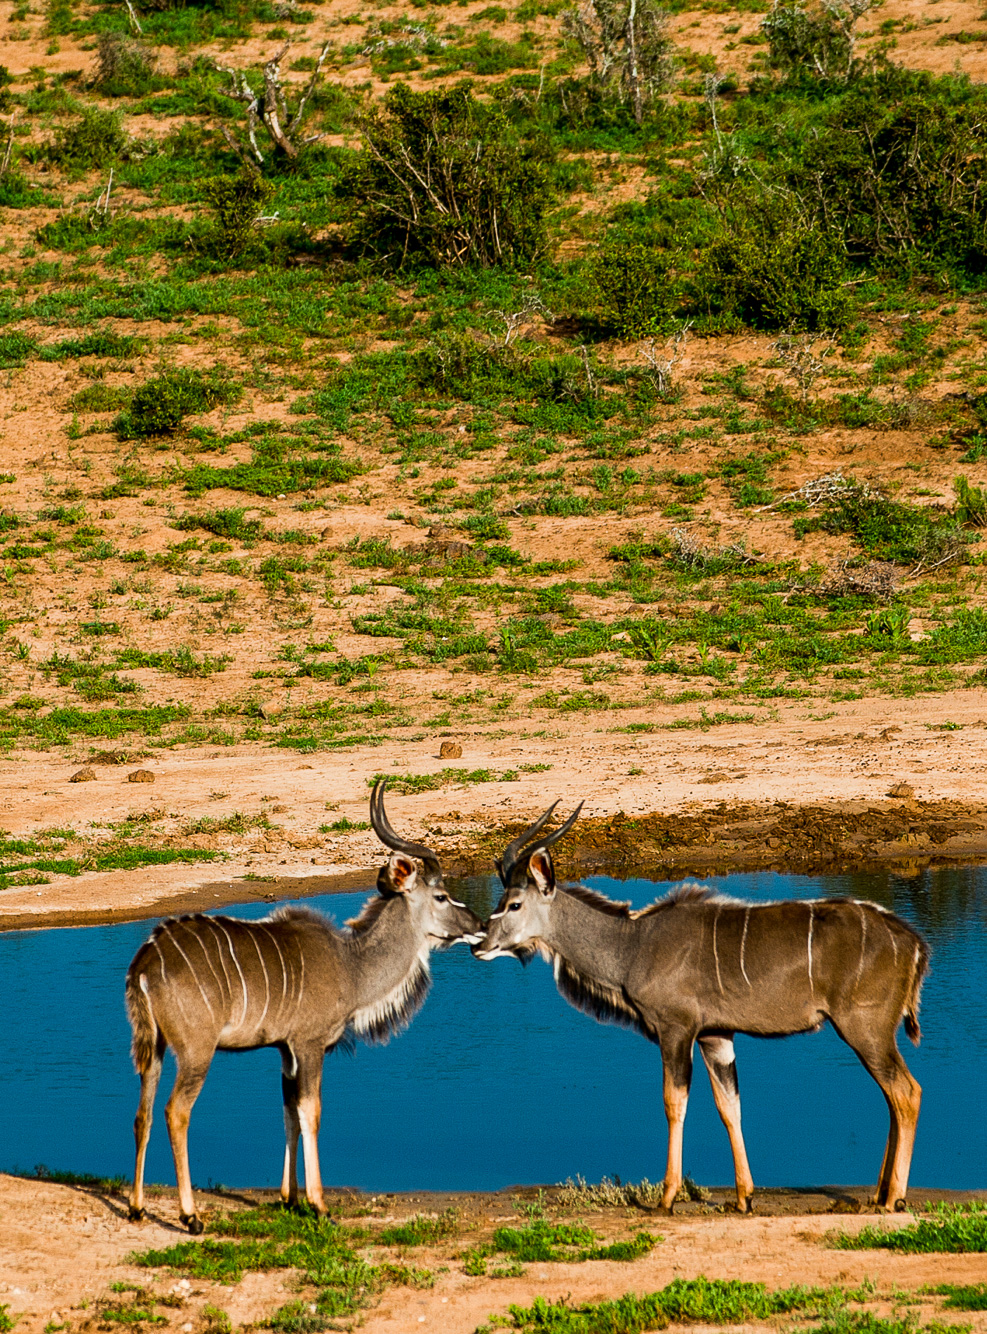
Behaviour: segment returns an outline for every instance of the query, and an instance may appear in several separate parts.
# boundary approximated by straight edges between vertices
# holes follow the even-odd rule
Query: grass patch
[[[933,1208],[929,1217],[898,1229],[868,1225],[855,1234],[835,1232],[828,1235],[828,1244],[835,1249],[852,1250],[883,1249],[907,1254],[930,1253],[981,1253],[987,1251],[987,1203],[975,1201],[966,1204],[940,1203]]]
[[[658,1292],[638,1296],[631,1294],[603,1302],[572,1305],[566,1298],[553,1303],[539,1297],[529,1308],[511,1305],[504,1326],[526,1332],[549,1331],[553,1334],[637,1334],[667,1328],[671,1323],[728,1325],[767,1320],[780,1315],[817,1316],[842,1309],[847,1301],[869,1300],[872,1290],[796,1287],[770,1292],[763,1284],[732,1280],[713,1280],[701,1276],[693,1280],[676,1280]]]
[[[207,1231],[213,1235],[200,1242],[186,1241],[170,1247],[134,1253],[128,1258],[131,1263],[146,1268],[165,1268],[188,1276],[228,1283],[237,1283],[246,1271],[298,1270],[303,1284],[317,1290],[313,1300],[290,1302],[275,1313],[270,1322],[272,1328],[290,1331],[331,1327],[331,1321],[355,1315],[388,1286],[430,1287],[434,1280],[429,1271],[395,1264],[373,1264],[359,1257],[356,1249],[374,1238],[366,1229],[339,1225],[305,1210],[292,1212],[276,1205],[215,1217],[207,1221]],[[303,1318],[312,1304],[324,1323],[305,1323]]]

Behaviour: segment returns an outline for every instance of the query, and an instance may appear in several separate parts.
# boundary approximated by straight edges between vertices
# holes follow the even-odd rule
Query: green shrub
[[[970,540],[953,518],[933,509],[906,505],[860,488],[848,487],[825,501],[819,517],[806,523],[796,519],[796,531],[804,532],[816,529],[838,534],[848,533],[870,558],[912,565],[933,563],[959,555]]]
[[[640,243],[619,239],[607,240],[591,264],[590,276],[596,303],[595,316],[602,333],[628,339],[637,339],[662,332],[667,326],[675,306],[673,287],[666,262],[658,250]]]
[[[798,159],[789,169],[788,182],[818,226],[855,261],[885,262],[905,256],[924,268],[945,265],[978,280],[987,266],[987,123],[983,99],[961,81],[891,68],[858,84],[801,145]]]
[[[112,426],[120,439],[137,439],[174,433],[187,415],[208,411],[220,404],[229,404],[237,401],[242,393],[241,387],[216,370],[207,375],[193,368],[182,367],[173,369],[146,382],[135,390],[128,410],[117,417]]]
[[[51,152],[52,159],[64,168],[74,171],[104,167],[117,159],[129,142],[118,113],[91,105],[85,107],[78,121],[57,130]]]
[[[846,276],[844,259],[838,244],[822,232],[808,227],[773,206],[769,210],[756,205],[738,210],[735,216],[725,219],[719,236],[701,253],[695,277],[697,305],[709,315],[726,318],[765,331],[814,331],[839,328],[846,324],[852,304],[841,286]]]
[[[96,60],[96,69],[93,82],[105,96],[144,96],[162,86],[166,82],[156,76],[157,56],[144,43],[118,31],[100,32]]]
[[[357,245],[398,267],[407,263],[457,267],[529,263],[543,253],[547,244],[546,213],[552,198],[548,154],[539,141],[518,140],[501,109],[480,106],[465,83],[444,91],[415,92],[402,83],[389,90],[382,109],[372,112],[363,122],[364,147],[338,187],[340,196],[351,201]]]
[[[256,234],[255,224],[276,193],[276,187],[254,171],[243,170],[237,176],[215,176],[203,183],[203,197],[215,213],[215,227],[206,242],[218,257],[227,261],[237,259],[245,253]]]
[[[769,42],[769,64],[794,81],[803,78],[846,82],[859,69],[855,54],[855,25],[861,15],[874,6],[874,0],[846,0],[842,3],[820,1],[780,3],[776,0],[770,15],[762,21],[761,27]]]

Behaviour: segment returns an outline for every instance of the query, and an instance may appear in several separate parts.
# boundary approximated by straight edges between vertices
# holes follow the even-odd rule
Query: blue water
[[[478,962],[459,946],[433,958],[434,988],[412,1028],[386,1046],[326,1059],[321,1155],[325,1182],[370,1190],[487,1189],[617,1173],[625,1179],[661,1178],[665,1135],[658,1050],[635,1033],[597,1024],[563,1002],[544,963]],[[129,1175],[132,1170],[132,1121],[139,1087],[130,1063],[122,981],[130,959],[152,924],[0,934],[3,1017],[0,1021],[0,1167]],[[902,1051],[925,1092],[911,1183],[952,1188],[987,1188],[987,1140],[982,1133],[987,1064],[987,868],[938,871],[907,880],[883,876],[795,877],[770,873],[724,877],[711,883],[751,900],[848,894],[882,902],[923,931],[934,950],[923,1002],[923,1044],[917,1051],[901,1036]],[[888,1127],[884,1098],[852,1053],[829,1031],[776,1042],[737,1038],[745,1133],[755,1180],[760,1186],[874,1183]],[[234,1186],[278,1184],[283,1154],[278,1054],[268,1051],[218,1055],[193,1113],[190,1140],[193,1181]],[[698,1060],[686,1126],[685,1169],[706,1185],[733,1181],[727,1136],[714,1110],[705,1072]],[[147,1180],[174,1182],[162,1112],[173,1071],[168,1057],[151,1141]],[[667,885],[595,878],[592,887],[640,906],[666,891]],[[366,895],[347,894],[306,901],[342,921],[353,914]],[[465,888],[474,909],[486,916],[494,890],[485,880]],[[234,909],[241,916],[262,916],[269,904]]]

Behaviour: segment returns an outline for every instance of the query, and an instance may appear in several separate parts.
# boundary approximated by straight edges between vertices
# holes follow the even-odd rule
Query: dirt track
[[[452,785],[416,795],[391,794],[389,806],[398,829],[433,842],[451,873],[488,871],[506,839],[558,797],[564,807],[585,800],[579,833],[560,854],[560,873],[652,871],[659,879],[760,867],[812,872],[884,867],[908,874],[927,866],[983,861],[987,856],[987,703],[981,690],[904,702],[856,701],[818,719],[804,705],[786,705],[773,723],[615,736],[587,731],[569,722],[549,739],[460,732],[461,767],[499,772],[533,761],[551,767],[515,780]],[[11,888],[0,894],[0,928],[131,918],[240,901],[372,886],[382,849],[372,833],[320,834],[325,820],[367,821],[367,777],[375,772],[434,773],[441,769],[436,737],[302,759],[295,755],[250,747],[166,750],[143,761],[155,774],[155,785],[128,786],[120,769],[101,769],[96,782],[69,786],[73,762],[48,754],[20,753],[0,761],[3,784],[0,819],[14,837],[51,825],[85,826],[153,808],[182,818],[275,809],[275,827],[237,836],[184,839],[217,849],[217,862],[55,878],[50,885]],[[903,782],[915,796],[887,796]]]

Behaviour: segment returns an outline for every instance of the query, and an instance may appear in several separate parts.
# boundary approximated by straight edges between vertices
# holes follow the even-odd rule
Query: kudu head
[[[546,934],[551,906],[556,894],[555,870],[549,849],[572,828],[582,809],[582,802],[560,827],[548,834],[541,833],[559,803],[555,801],[537,821],[510,843],[496,864],[504,891],[496,909],[488,921],[484,937],[471,947],[473,954],[480,959],[492,959],[500,955],[511,954],[526,962],[537,949],[536,942]]]
[[[483,923],[465,904],[452,898],[445,890],[440,862],[435,852],[426,846],[408,841],[398,836],[390,825],[384,806],[385,779],[374,786],[370,802],[370,820],[375,833],[392,852],[378,874],[377,888],[383,898],[402,896],[414,924],[428,939],[431,948],[443,949],[460,940],[472,943],[481,939]]]

